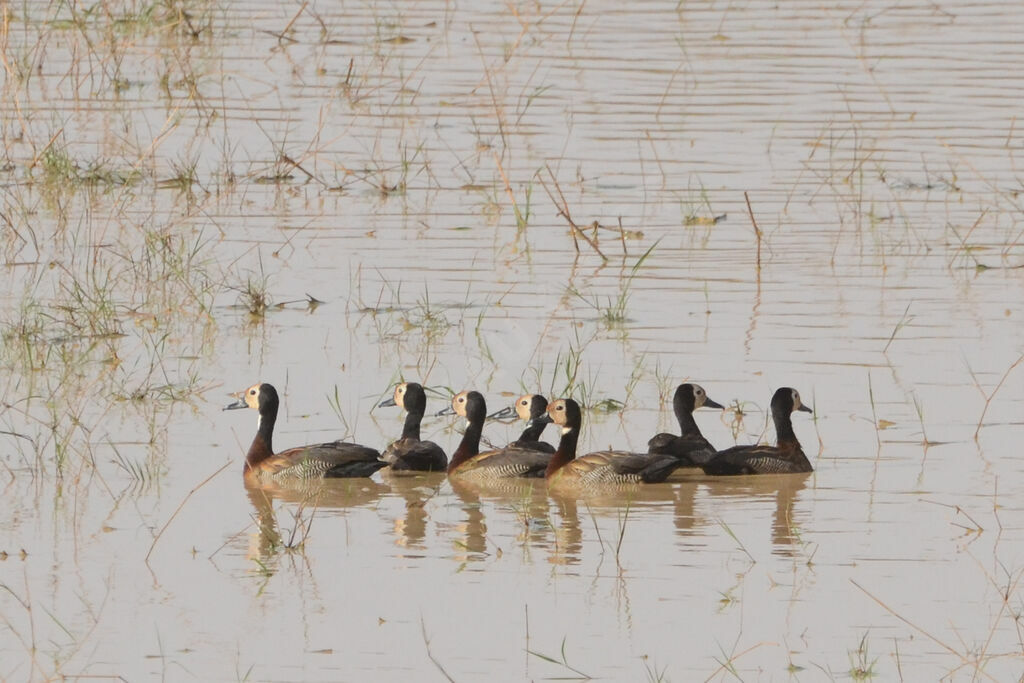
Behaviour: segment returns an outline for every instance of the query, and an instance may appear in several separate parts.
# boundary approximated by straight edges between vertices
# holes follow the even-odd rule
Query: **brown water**
[[[876,675],[879,680],[1016,679],[1024,669],[1022,472],[1024,235],[1019,168],[1024,15],[1015,4],[769,3],[587,3],[178,3],[183,12],[143,3],[21,3],[5,6],[0,321],[3,333],[0,552],[0,679],[21,680],[67,676],[220,680],[515,680],[591,676],[610,680],[819,679]],[[475,490],[432,476],[345,481],[301,491],[246,491],[240,469],[256,416],[221,412],[229,393],[264,379],[282,392],[277,447],[348,437],[381,447],[401,431],[399,411],[373,408],[401,376],[445,392],[476,387],[495,409],[525,390],[574,396],[590,407],[581,447],[642,449],[650,435],[671,427],[670,392],[681,380],[699,381],[719,403],[739,401],[745,414],[698,412],[703,433],[719,447],[773,437],[763,414],[774,388],[794,385],[816,412],[793,423],[817,470],[811,476],[716,479],[681,472],[668,483],[577,500],[549,497],[543,485]],[[449,418],[427,417],[423,434],[452,450],[459,436]],[[489,424],[484,436],[497,444],[515,437],[519,426]],[[575,245],[561,203],[577,225],[602,224]],[[253,317],[245,290],[268,296],[272,307]],[[745,193],[763,236],[755,238]]]

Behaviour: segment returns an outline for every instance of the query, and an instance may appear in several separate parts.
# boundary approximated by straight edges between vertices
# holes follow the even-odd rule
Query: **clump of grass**
[[[198,175],[197,170],[198,162],[197,158],[179,160],[171,163],[172,176],[157,182],[156,187],[163,189],[173,189],[183,194],[191,194],[193,186],[198,183]]]
[[[453,325],[448,319],[443,308],[431,303],[428,289],[404,317],[404,328],[409,329],[416,329],[422,331],[430,340],[434,340],[444,335]]]
[[[745,418],[750,412],[746,407],[745,403],[735,398],[726,408],[723,412],[723,416],[729,416],[729,421],[728,426],[731,432],[734,442],[745,429]]]
[[[41,367],[46,344],[46,339],[52,318],[46,315],[40,302],[32,296],[22,295],[20,308],[14,318],[0,322],[0,338],[3,342],[3,357],[8,367],[19,367],[29,372]]]
[[[123,171],[117,169],[107,160],[97,159],[82,163],[74,159],[66,146],[54,140],[46,148],[39,157],[38,163],[43,172],[43,179],[48,186],[65,190],[74,189],[80,186],[98,186],[117,187],[134,183],[141,179],[141,173],[135,170]]]
[[[117,298],[119,284],[117,274],[111,270],[94,268],[82,278],[62,265],[61,268],[67,276],[60,283],[59,297],[54,303],[53,309],[60,314],[58,319],[65,332],[65,336],[61,341],[79,338],[100,338],[118,336],[123,336],[121,320],[123,305]]]
[[[108,393],[116,399],[135,402],[171,402],[186,401],[205,390],[201,382],[201,374],[196,359],[174,359],[177,354],[173,349],[170,332],[162,330],[144,330],[141,335],[141,350],[146,362],[137,362],[130,368],[117,359],[110,362],[115,369],[110,375]],[[180,367],[172,366],[175,361]]]
[[[154,283],[154,287],[145,288],[146,308],[153,310],[170,310],[189,311],[196,314],[205,314],[206,321],[212,321],[211,315],[216,285],[209,271],[209,263],[204,255],[206,246],[210,243],[201,232],[193,237],[176,234],[170,226],[145,230],[143,247],[140,253],[134,250],[120,254],[130,268],[130,277],[137,282]]]
[[[54,259],[54,268],[42,270],[20,296],[20,306],[0,323],[0,362],[10,376],[17,378],[16,400],[27,427],[17,430],[36,452],[25,460],[38,472],[54,471],[65,475],[74,461],[95,468],[91,434],[108,413],[97,413],[94,396],[124,400],[126,409],[138,410],[136,403],[153,399],[178,402],[196,394],[200,373],[185,358],[195,354],[179,349],[164,314],[169,310],[185,310],[209,284],[203,270],[190,265],[196,254],[184,254],[168,240],[149,240],[149,234],[142,252],[118,253],[116,245],[106,243],[92,248],[85,259]],[[115,451],[113,463],[143,485],[154,479],[159,470],[153,466],[129,461]],[[78,232],[57,235],[57,248],[78,249],[77,240],[92,229],[87,224]],[[177,358],[183,369],[169,366]],[[193,325],[194,318],[188,314],[186,324]],[[75,243],[60,242],[63,237]],[[180,279],[170,276],[179,271]],[[121,342],[128,335],[134,340]]]
[[[725,591],[718,591],[720,596],[719,601],[720,611],[723,611],[727,608],[739,602],[739,598],[735,597],[735,587],[731,587]]]
[[[546,394],[553,397],[565,397],[574,398],[584,410],[612,413],[621,411],[625,406],[623,402],[612,397],[598,398],[594,389],[599,386],[598,378],[599,370],[589,367],[584,372],[584,352],[592,339],[584,340],[580,339],[579,331],[574,329],[575,338],[566,351],[560,350],[556,356],[550,382]],[[532,384],[540,383],[540,378],[547,374],[544,362],[538,362],[531,370],[536,379]]]
[[[593,412],[612,413],[621,412],[625,407],[625,403],[614,398],[610,397],[606,397],[589,405],[589,410]]]
[[[372,153],[373,157],[369,165],[362,172],[361,179],[368,184],[384,199],[394,196],[404,196],[411,182],[424,173],[431,175],[429,160],[425,158],[425,145],[421,142],[411,149],[408,143],[402,141],[398,143],[398,158],[393,162],[388,162],[376,147]]]
[[[601,320],[609,327],[620,325],[628,320],[629,301],[631,294],[631,289],[633,281],[642,266],[658,245],[655,241],[637,260],[630,269],[629,274],[625,277],[620,279],[620,287],[617,296],[607,298],[604,305],[597,296],[590,299],[586,298],[576,288],[569,288],[570,293],[598,312]]]
[[[868,653],[868,635],[866,632],[862,637],[856,650],[849,652],[850,661],[851,665],[849,671],[849,675],[855,680],[863,681],[876,676],[875,666],[877,662],[877,658],[871,659]]]
[[[727,214],[716,214],[710,202],[710,198],[703,184],[698,180],[700,186],[699,191],[689,190],[687,198],[680,201],[683,218],[683,224],[687,226],[712,226],[725,219]]]
[[[262,275],[251,275],[246,279],[246,283],[240,287],[235,288],[238,292],[238,306],[247,311],[253,320],[262,321],[265,317],[268,309],[274,304],[268,290],[269,284],[269,277]]]
[[[39,160],[45,179],[52,183],[60,183],[66,181],[73,181],[77,179],[77,167],[65,146],[51,143],[43,152]]]
[[[555,367],[548,393],[552,396],[569,397],[585,394],[585,391],[580,391],[581,387],[579,376],[583,361],[583,353],[589,342],[583,344],[580,339],[578,330],[575,330],[575,345],[571,343],[566,352],[559,351],[555,360]],[[556,379],[560,373],[564,379],[561,390],[556,389]]]
[[[114,463],[134,481],[137,486],[145,488],[151,485],[161,475],[161,468],[154,463],[145,461],[141,462],[127,459],[112,442],[108,440],[108,444],[114,452]]]
[[[135,5],[118,13],[105,6],[102,11],[90,8],[75,13],[70,23],[80,31],[99,28],[114,36],[131,37],[176,31],[187,37],[194,39],[210,26],[200,23],[201,16],[196,11],[202,4],[184,0],[156,0]]]
[[[627,320],[629,293],[629,281],[620,284],[620,291],[617,297],[613,298],[609,296],[604,301],[596,295],[588,299],[576,288],[570,286],[569,293],[598,313],[600,319],[606,326],[611,327],[621,324]]]
[[[104,160],[92,160],[79,170],[79,179],[82,184],[93,186],[105,186],[114,187],[128,185],[136,182],[141,179],[141,173],[135,170],[124,171],[111,167],[111,162]]]

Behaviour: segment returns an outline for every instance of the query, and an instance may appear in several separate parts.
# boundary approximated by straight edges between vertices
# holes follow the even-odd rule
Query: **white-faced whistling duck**
[[[555,447],[548,443],[540,440],[540,436],[547,425],[551,423],[546,411],[548,402],[544,396],[537,394],[526,394],[518,398],[512,408],[507,407],[487,417],[496,418],[505,417],[515,414],[518,418],[528,423],[518,439],[510,443],[509,447],[530,449],[552,454],[555,452]]]
[[[724,409],[722,405],[712,400],[700,385],[689,383],[678,385],[673,398],[673,408],[681,430],[681,435],[666,433],[660,433],[651,438],[648,443],[648,454],[670,454],[680,459],[682,466],[699,466],[707,462],[717,451],[702,434],[693,416],[693,412],[701,407]]]
[[[448,459],[443,449],[436,442],[420,440],[420,424],[426,408],[426,393],[420,383],[406,382],[396,386],[393,397],[380,403],[379,407],[397,406],[405,409],[407,413],[401,438],[388,445],[381,455],[381,460],[385,462],[395,471],[433,471],[442,472],[447,468]]]
[[[569,485],[583,487],[639,483],[655,483],[664,481],[681,463],[675,456],[660,454],[644,454],[619,451],[599,451],[577,458],[576,451],[582,420],[581,408],[573,399],[558,399],[549,405],[547,411],[553,422],[561,428],[561,436],[558,447],[548,466],[545,474],[550,486]]]
[[[242,392],[237,401],[226,406],[224,410],[247,408],[257,410],[259,415],[257,432],[247,453],[244,474],[246,481],[253,483],[294,481],[324,478],[357,477],[367,477],[385,465],[376,449],[348,442],[340,441],[296,447],[274,454],[272,442],[273,432],[279,408],[278,393],[272,385],[260,382]]]
[[[488,480],[521,477],[542,477],[552,455],[540,451],[522,448],[510,447],[479,453],[479,444],[486,415],[486,403],[484,397],[477,391],[464,391],[452,398],[452,408],[456,414],[466,418],[467,426],[461,442],[452,456],[447,469],[449,476],[478,480]]]
[[[736,446],[719,452],[708,462],[703,465],[705,473],[715,475],[797,473],[811,472],[813,469],[794,433],[791,421],[791,413],[795,411],[813,412],[811,408],[803,404],[797,390],[784,386],[776,391],[771,401],[771,410],[777,437],[777,446],[764,445]]]

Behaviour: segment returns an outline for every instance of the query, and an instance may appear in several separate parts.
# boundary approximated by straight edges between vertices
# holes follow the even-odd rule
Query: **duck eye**
[[[257,391],[255,389],[251,389],[249,393],[251,394],[249,395],[256,395]]]

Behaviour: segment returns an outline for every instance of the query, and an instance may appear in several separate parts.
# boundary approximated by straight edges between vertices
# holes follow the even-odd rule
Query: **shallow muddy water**
[[[127,680],[539,680],[590,676],[607,680],[1015,680],[1024,672],[1024,505],[1024,361],[1024,230],[1019,169],[1024,15],[1015,4],[701,3],[206,3],[5,4],[0,319],[3,338],[0,417],[0,678],[121,677]],[[699,410],[695,419],[716,447],[773,439],[764,411],[775,388],[793,385],[816,413],[794,415],[794,427],[817,471],[809,475],[717,479],[681,470],[665,483],[574,499],[550,494],[542,483],[483,488],[454,484],[439,475],[373,477],[296,490],[246,489],[241,465],[257,419],[251,411],[221,412],[229,394],[260,380],[274,383],[283,398],[276,447],[344,438],[381,448],[401,432],[400,410],[375,407],[402,377],[432,388],[422,434],[452,451],[462,426],[433,414],[453,391],[478,388],[496,410],[527,390],[574,397],[587,407],[580,449],[643,449],[653,433],[675,428],[670,396],[678,382],[697,381],[729,411]],[[517,437],[521,425],[489,422],[484,438],[498,445]]]

